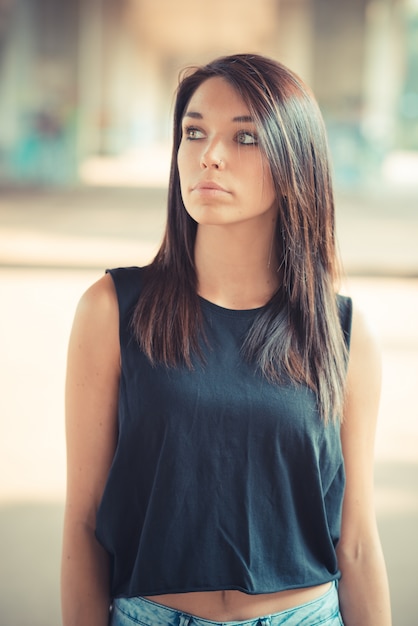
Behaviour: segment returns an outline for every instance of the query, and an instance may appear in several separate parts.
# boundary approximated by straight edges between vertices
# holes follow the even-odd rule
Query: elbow
[[[336,550],[338,562],[341,570],[344,563],[351,564],[356,563],[361,561],[364,557],[366,551],[366,547],[363,542],[358,540],[349,542],[340,540],[337,546]]]
[[[337,546],[336,550],[339,568],[343,572],[348,569],[355,569],[364,568],[368,569],[377,563],[383,563],[383,554],[379,536],[373,533],[364,538],[355,538],[349,541],[342,539]]]

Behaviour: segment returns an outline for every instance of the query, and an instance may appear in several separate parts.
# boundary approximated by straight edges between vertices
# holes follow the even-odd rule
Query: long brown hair
[[[297,383],[306,384],[317,393],[319,410],[325,419],[341,416],[344,393],[346,350],[338,314],[335,288],[339,273],[335,239],[334,203],[326,135],[323,120],[313,95],[300,78],[280,63],[259,55],[241,54],[219,58],[205,66],[188,71],[180,82],[175,103],[173,147],[168,198],[168,212],[166,228],[162,244],[153,262],[146,268],[144,287],[133,316],[133,328],[143,350],[152,361],[174,366],[184,363],[191,368],[193,354],[199,351],[199,334],[201,330],[201,318],[194,258],[194,249],[197,225],[187,212],[181,197],[177,153],[181,140],[181,123],[187,105],[195,90],[208,78],[221,77],[234,87],[247,105],[256,125],[260,147],[269,162],[279,205],[276,240],[282,279],[279,290],[257,316],[243,345],[243,357],[254,361],[270,380],[279,382],[285,375]]]

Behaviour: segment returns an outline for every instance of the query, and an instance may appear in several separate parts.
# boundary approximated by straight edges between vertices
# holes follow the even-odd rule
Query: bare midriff
[[[327,583],[317,586],[283,591],[267,594],[250,595],[239,591],[233,590],[168,594],[152,596],[145,596],[146,599],[194,616],[213,621],[242,621],[276,613],[290,609],[320,597],[330,589],[332,583]]]

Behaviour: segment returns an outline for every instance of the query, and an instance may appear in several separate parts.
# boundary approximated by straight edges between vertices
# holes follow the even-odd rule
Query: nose
[[[202,169],[206,169],[210,168],[215,169],[222,169],[225,167],[225,163],[222,153],[221,146],[219,142],[211,142],[202,153],[200,163]]]

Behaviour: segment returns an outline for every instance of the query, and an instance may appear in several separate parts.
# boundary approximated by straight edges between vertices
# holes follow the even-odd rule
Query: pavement
[[[82,292],[109,267],[146,263],[153,255],[161,238],[165,212],[165,189],[144,187],[135,189],[96,188],[60,189],[3,189],[0,193],[0,549],[0,626],[60,626],[59,567],[65,482],[65,454],[63,404],[66,347],[76,304]],[[415,566],[418,560],[417,524],[418,520],[418,409],[415,394],[418,378],[418,190],[376,189],[338,194],[338,234],[346,275],[343,290],[353,296],[371,318],[381,341],[384,381],[376,443],[375,466],[376,509],[391,587],[394,626],[416,626],[418,611]]]

